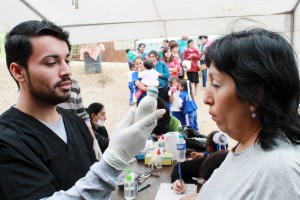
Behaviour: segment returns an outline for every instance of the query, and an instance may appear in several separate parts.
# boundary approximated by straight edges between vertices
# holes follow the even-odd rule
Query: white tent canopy
[[[116,41],[140,39],[177,37],[183,35],[220,35],[225,34],[232,30],[237,30],[249,27],[263,27],[278,32],[285,33],[300,56],[300,11],[299,4],[300,0],[252,0],[248,1],[240,0],[108,0],[6,0],[8,1],[1,0],[0,13],[0,32],[7,32],[20,22],[27,20],[40,20],[45,19],[51,21],[64,28],[70,32],[70,39],[73,44],[93,43],[97,42]],[[73,4],[79,5],[77,10]]]

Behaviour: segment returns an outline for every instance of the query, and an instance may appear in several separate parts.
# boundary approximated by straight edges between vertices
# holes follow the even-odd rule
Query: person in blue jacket
[[[196,111],[198,108],[194,100],[194,98],[193,96],[190,82],[187,80],[180,80],[179,83],[179,88],[178,88],[180,92],[179,96],[181,100],[181,105],[178,107],[181,107],[182,111],[185,116],[185,121],[181,121],[181,124],[184,125],[190,126],[196,130],[197,131],[199,131],[197,120],[197,113]]]
[[[166,63],[160,61],[159,58],[157,51],[153,50],[151,51],[150,51],[148,55],[148,59],[152,61],[154,68],[158,73],[159,71],[159,84],[158,88],[159,92],[158,96],[162,98],[168,106],[170,108],[169,98],[168,94],[169,88],[168,82],[170,78],[170,74],[169,69]]]

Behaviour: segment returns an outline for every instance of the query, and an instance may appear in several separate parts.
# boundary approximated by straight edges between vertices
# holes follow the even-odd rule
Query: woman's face
[[[166,58],[170,58],[171,56],[171,52],[169,48],[166,53],[165,51],[165,54],[164,54]]]
[[[189,48],[194,48],[194,42],[190,42],[188,45]]]
[[[204,103],[210,106],[209,110],[212,120],[214,120],[220,130],[228,134],[229,136],[238,141],[244,141],[243,133],[244,133],[251,129],[251,127],[253,124],[253,120],[251,116],[250,104],[246,102],[242,101],[238,98],[236,89],[236,85],[234,81],[228,74],[219,72],[213,62],[209,69],[209,84],[204,93],[204,98],[203,96]]]
[[[139,48],[139,52],[144,52],[145,46],[143,45],[142,44]]]
[[[151,54],[148,55],[148,59],[153,62],[157,62],[158,60],[158,59],[155,55],[151,53]]]
[[[172,49],[172,53],[176,53],[174,54],[178,53],[179,49],[178,47],[179,46],[175,47]]]
[[[106,116],[106,112],[104,107],[96,116],[97,116],[99,120],[105,121],[107,119]]]
[[[136,70],[144,68],[143,67],[143,60],[139,59],[136,59],[134,63],[136,68]]]

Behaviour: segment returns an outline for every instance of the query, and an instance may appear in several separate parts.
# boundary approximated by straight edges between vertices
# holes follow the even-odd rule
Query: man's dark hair
[[[68,47],[69,51],[71,50],[71,45],[69,39],[69,33],[64,30],[53,23],[45,20],[40,21],[34,20],[29,20],[31,21],[26,21],[19,24],[12,29],[6,36],[5,48],[6,56],[6,61],[8,69],[12,62],[14,62],[24,67],[25,70],[28,70],[28,61],[33,51],[32,46],[30,39],[33,37],[50,35],[62,40],[65,41]]]

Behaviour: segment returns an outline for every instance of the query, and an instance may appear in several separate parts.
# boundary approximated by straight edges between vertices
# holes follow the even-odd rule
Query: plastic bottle
[[[165,141],[164,134],[162,134],[158,142],[159,142],[159,146],[163,153],[164,151],[165,153]]]
[[[159,148],[157,150],[156,161],[155,165],[157,169],[161,169],[162,168],[162,164],[163,158]]]
[[[136,195],[136,187],[134,179],[135,177],[134,178],[134,173],[132,173],[129,169],[127,172],[127,176],[125,177],[124,186],[124,196],[126,200],[131,200],[135,199]]]
[[[186,141],[184,139],[182,134],[179,134],[177,141],[177,162],[182,162],[186,160],[185,153],[186,155]]]
[[[144,97],[140,102],[136,110],[136,111],[135,115],[133,124],[134,123],[140,120],[146,116],[153,112],[157,109],[157,103],[158,89],[154,87],[149,87],[147,91],[147,96]]]

